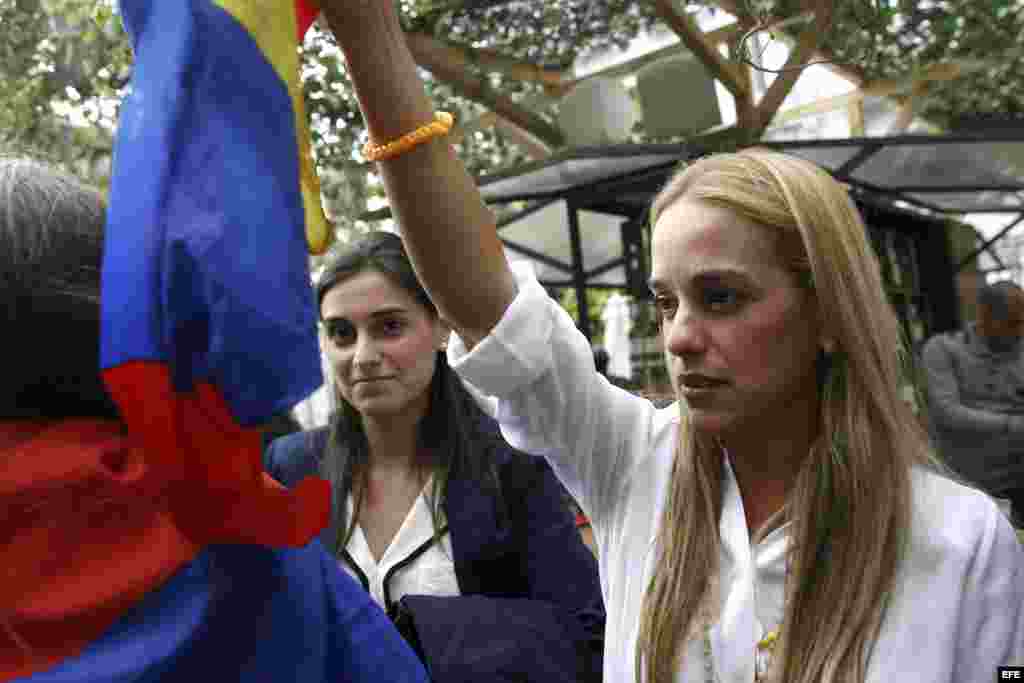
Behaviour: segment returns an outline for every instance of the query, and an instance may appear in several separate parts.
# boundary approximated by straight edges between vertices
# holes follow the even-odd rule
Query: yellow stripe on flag
[[[298,30],[294,0],[212,0],[230,14],[245,28],[287,88],[293,107],[297,137],[297,150],[300,167],[300,182],[305,212],[305,226],[308,246],[311,253],[316,254],[324,252],[331,242],[333,234],[322,208],[319,183],[311,157],[310,132],[299,82],[299,61],[296,40]]]

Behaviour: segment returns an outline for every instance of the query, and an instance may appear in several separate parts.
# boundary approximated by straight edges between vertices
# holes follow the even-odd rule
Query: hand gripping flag
[[[322,381],[306,250],[323,251],[329,234],[309,153],[308,132],[299,82],[298,44],[316,13],[304,0],[120,0],[120,9],[136,57],[129,93],[122,105],[115,149],[102,278],[102,365],[105,381],[131,433],[145,451],[153,469],[172,484],[175,522],[198,543],[236,542],[303,546],[326,524],[329,506],[329,485],[312,477],[288,493],[263,473],[259,424],[310,394]]]

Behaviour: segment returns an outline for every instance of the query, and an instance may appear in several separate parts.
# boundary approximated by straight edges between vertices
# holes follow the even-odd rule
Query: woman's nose
[[[377,363],[380,359],[380,355],[376,345],[368,336],[360,335],[355,344],[353,359],[353,363],[364,366]]]
[[[665,348],[673,355],[683,357],[703,352],[706,348],[706,332],[700,319],[691,312],[680,309],[676,311],[671,320],[666,320],[663,329]]]

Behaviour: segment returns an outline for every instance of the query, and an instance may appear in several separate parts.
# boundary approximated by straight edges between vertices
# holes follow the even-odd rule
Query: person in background
[[[503,681],[600,681],[604,615],[596,562],[583,544],[562,498],[560,485],[544,460],[512,450],[501,437],[497,425],[449,367],[444,351],[450,331],[417,279],[398,235],[374,231],[331,256],[316,286],[322,343],[331,366],[339,408],[327,427],[273,441],[265,455],[266,471],[288,487],[317,472],[333,483],[333,519],[322,541],[395,621],[423,659],[434,682],[474,680]]]
[[[594,360],[596,369],[598,373],[606,377],[608,376],[607,370],[610,359],[608,352],[603,348],[598,347],[594,351]]]
[[[426,683],[426,672],[393,626],[352,579],[339,570],[317,541],[303,548],[279,550],[247,545],[200,546],[175,523],[175,507],[192,504],[188,483],[158,482],[126,431],[99,375],[100,275],[105,210],[99,193],[36,161],[6,156],[0,160],[0,305],[6,333],[0,395],[0,557],[4,579],[0,583],[0,681],[23,680],[35,683],[197,681],[301,681],[312,683],[344,681]]]
[[[947,477],[900,389],[905,347],[861,218],[842,185],[808,161],[764,150],[713,155],[689,165],[670,180],[652,204],[652,283],[677,404],[663,410],[607,382],[596,372],[590,346],[563,308],[548,297],[529,267],[508,266],[493,216],[445,136],[451,119],[433,111],[402,32],[394,2],[325,0],[324,9],[344,54],[372,142],[364,153],[376,162],[407,249],[431,299],[455,331],[447,352],[459,377],[499,401],[496,414],[510,445],[545,457],[593,522],[608,610],[604,678],[617,683],[721,682],[880,683],[903,678],[948,683],[989,680],[998,665],[1024,664],[1024,550],[992,499]]]
[[[930,419],[936,439],[948,464],[965,478],[996,496],[1010,500],[1018,527],[1024,526],[1024,346],[1021,341],[1024,330],[1024,291],[1013,282],[1004,281],[983,286],[978,293],[977,321],[959,331],[935,335],[925,345],[922,352]]]

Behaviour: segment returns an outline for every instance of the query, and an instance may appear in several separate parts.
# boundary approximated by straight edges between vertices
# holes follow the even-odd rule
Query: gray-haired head
[[[1011,315],[1015,298],[1019,296],[1023,291],[1020,286],[1010,281],[1002,281],[984,285],[978,289],[978,306],[985,309],[990,316],[998,320],[1004,320]]]
[[[978,290],[978,310],[977,319],[978,331],[991,349],[997,352],[1004,352],[1016,348],[1024,331],[1024,291],[1015,283],[1008,281],[1002,281],[985,285]]]
[[[70,176],[32,159],[12,156],[0,156],[0,311],[4,325],[4,355],[0,363],[4,380],[0,395],[0,418],[114,417],[116,413],[99,376],[99,298],[103,243],[104,203],[101,194]]]

